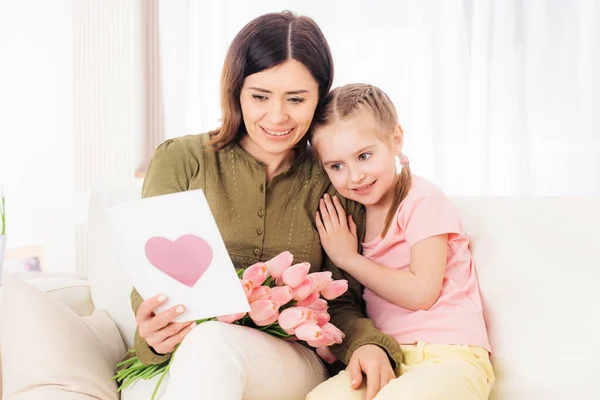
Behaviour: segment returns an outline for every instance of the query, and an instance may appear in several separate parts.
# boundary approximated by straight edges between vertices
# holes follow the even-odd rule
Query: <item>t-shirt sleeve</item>
[[[462,234],[462,228],[457,210],[444,194],[440,192],[434,192],[405,199],[405,203],[399,209],[397,216],[397,221],[400,229],[405,232],[405,239],[411,247],[417,243],[430,237],[446,234]]]

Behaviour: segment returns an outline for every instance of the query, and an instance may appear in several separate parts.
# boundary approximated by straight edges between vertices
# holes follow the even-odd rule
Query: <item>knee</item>
[[[364,400],[366,393],[364,387],[355,390],[351,386],[350,375],[345,371],[341,371],[339,374],[320,384],[306,396],[306,400],[328,400],[332,399],[349,400]]]
[[[227,328],[232,328],[227,324],[216,321],[209,321],[200,324],[195,327],[189,332],[181,343],[178,349],[178,353],[189,354],[197,354],[200,350],[202,353],[211,352],[220,352],[225,348],[229,348],[231,343],[228,340]]]
[[[388,384],[381,389],[374,398],[374,400],[396,400],[402,396],[399,396],[397,391],[392,390],[392,387],[387,387],[390,385]],[[406,398],[410,398],[412,399],[415,397],[411,397],[409,396]]]

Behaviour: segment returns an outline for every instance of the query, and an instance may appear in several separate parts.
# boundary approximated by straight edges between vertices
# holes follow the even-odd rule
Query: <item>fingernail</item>
[[[183,313],[184,309],[184,307],[183,306],[179,306],[176,308],[176,312],[179,313]]]
[[[164,302],[166,299],[166,295],[162,294],[164,295],[160,295],[157,300],[160,302]]]

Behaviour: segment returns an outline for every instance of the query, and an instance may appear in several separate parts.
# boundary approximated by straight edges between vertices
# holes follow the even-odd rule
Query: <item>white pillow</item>
[[[141,188],[137,186],[125,187],[100,188],[93,191],[90,200],[87,233],[88,231],[88,248],[87,255],[88,277],[92,298],[96,309],[102,309],[106,311],[117,326],[125,343],[126,347],[132,346],[134,334],[137,325],[130,303],[130,294],[132,285],[124,265],[120,265],[119,258],[115,256],[114,243],[111,238],[111,228],[108,217],[107,208],[123,202],[141,198]]]
[[[105,311],[95,311],[91,316],[81,317],[60,301],[24,282],[8,274],[3,282],[4,286],[2,309],[0,313],[0,342],[2,349],[2,364],[3,398],[14,400],[65,400],[87,398],[93,398],[105,400],[119,399],[116,382],[109,380],[115,373],[116,365],[125,353],[125,346],[115,325]]]

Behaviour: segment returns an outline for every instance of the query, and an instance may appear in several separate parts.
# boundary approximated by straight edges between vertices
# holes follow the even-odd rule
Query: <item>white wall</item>
[[[73,75],[72,2],[67,0],[0,0],[0,182],[7,197],[7,231],[9,248],[35,244],[44,246],[47,265],[53,272],[74,271],[75,245],[73,223],[74,164],[72,116]]]

